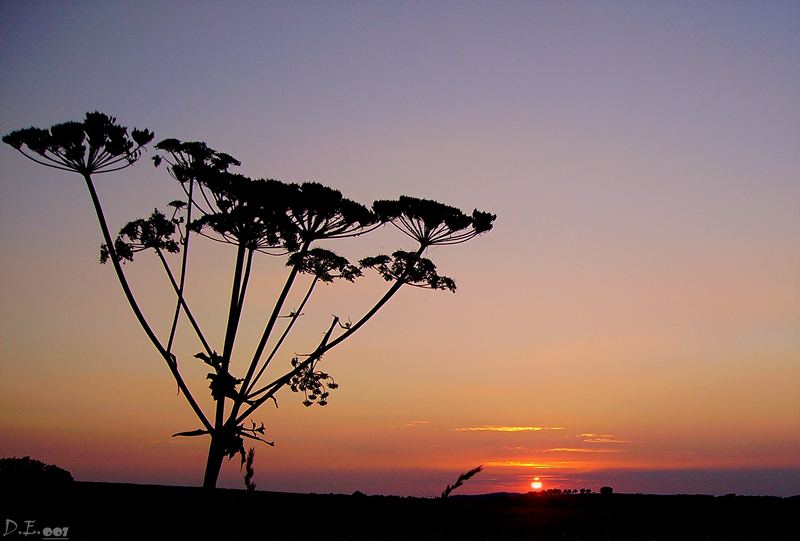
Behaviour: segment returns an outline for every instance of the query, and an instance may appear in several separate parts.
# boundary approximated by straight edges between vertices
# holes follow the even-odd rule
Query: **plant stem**
[[[240,289],[240,293],[238,303],[238,309],[241,314],[241,312],[243,307],[247,285],[249,281],[252,264],[252,260],[254,251],[252,248],[248,248],[247,253],[247,259],[246,259],[244,276],[242,280],[242,285]]]
[[[171,372],[188,403],[198,418],[209,431],[213,428],[183,380],[178,370],[177,365],[170,353],[165,350],[142,313],[133,295],[123,271],[112,240],[97,193],[95,189],[90,174],[84,174],[83,176],[90,194],[100,227],[103,238],[108,248],[111,261],[126,298],[138,321],[148,337],[167,364]]]
[[[251,394],[250,391],[255,386],[265,370],[277,352],[294,325],[311,295],[318,281],[318,277],[315,276],[306,294],[301,303],[292,316],[289,323],[267,358],[264,364],[253,379],[249,389],[245,391],[249,399],[255,394],[259,394],[263,389]]]
[[[171,352],[174,339],[176,334],[178,321],[181,307],[183,306],[186,311],[188,317],[189,313],[185,305],[184,298],[185,284],[190,235],[189,225],[191,221],[193,184],[193,179],[189,179],[189,184],[185,234],[183,244],[183,249],[180,274],[180,284],[176,291],[178,298],[176,305],[168,342],[166,349]],[[205,341],[201,336],[201,340],[209,355],[212,354]],[[198,337],[202,335],[194,322]],[[170,276],[170,280],[174,283],[174,279]]]
[[[212,433],[210,441],[206,467],[204,475],[203,489],[212,489],[216,488],[218,478],[224,458],[224,450],[220,442],[221,436]]]
[[[241,312],[239,301],[246,248],[242,245],[238,245],[233,280],[232,284],[228,318],[225,338],[223,352],[223,362],[225,366],[229,365]]]
[[[277,300],[271,315],[262,334],[261,338],[240,389],[248,389],[251,379],[269,338],[278,316],[288,294],[298,273],[298,266],[294,264]],[[227,423],[229,423],[236,418],[239,409],[245,397],[245,393],[240,393],[240,398],[234,401],[233,407]],[[305,242],[300,251],[301,257],[308,249],[310,242]]]
[[[256,400],[240,415],[233,421],[237,425],[243,421],[262,404],[273,396],[277,390],[288,383],[293,376],[321,357],[328,351],[332,349],[350,336],[378,312],[378,311],[402,286],[405,282],[398,280],[392,286],[376,304],[360,320],[341,335],[329,343],[326,343],[329,334],[320,346],[305,360],[292,370],[264,387],[259,392],[270,389],[266,394]],[[228,423],[229,425],[235,413],[233,411]]]
[[[242,311],[239,302],[244,262],[246,249],[243,244],[239,244],[237,250],[234,274],[232,283],[228,317],[222,357],[222,363],[219,369],[221,373],[229,373],[229,368],[240,316]],[[223,394],[217,401],[215,415],[215,429],[217,433],[222,430],[226,397]]]
[[[253,402],[243,413],[234,419],[239,408],[233,409],[227,424],[233,423],[237,425],[242,422],[263,403],[270,398],[295,375],[352,335],[379,311],[400,288],[405,284],[405,280],[401,277],[394,283],[384,295],[357,323],[353,325],[342,334],[331,342],[327,343],[328,334],[321,345],[304,361],[292,370],[266,386],[263,390],[270,389],[267,393]],[[423,243],[416,252],[416,256],[420,256],[424,251],[426,247]]]
[[[169,266],[161,251],[156,248],[156,252],[164,268],[170,282],[179,300],[179,304],[183,309],[189,321],[208,355],[212,355],[212,349],[205,338],[188,305],[184,297],[181,295],[179,287]]]

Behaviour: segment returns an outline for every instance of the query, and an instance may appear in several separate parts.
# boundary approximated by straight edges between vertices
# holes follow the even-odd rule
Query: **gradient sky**
[[[264,490],[435,495],[461,472],[481,463],[487,468],[460,492],[525,491],[535,475],[549,488],[614,487],[622,492],[800,494],[800,5],[796,2],[311,3],[123,2],[22,2],[0,1],[0,132],[81,118],[90,109],[114,115],[125,125],[152,128],[158,138],[200,139],[241,159],[245,174],[295,181],[319,180],[362,202],[405,194],[498,213],[495,230],[466,244],[430,250],[429,256],[460,285],[457,294],[404,289],[371,323],[324,361],[341,386],[326,408],[304,408],[291,392],[257,413],[277,445],[256,449],[256,483]],[[201,484],[207,442],[169,438],[173,432],[197,428],[192,414],[128,309],[111,268],[98,265],[99,233],[80,177],[38,167],[3,145],[0,162],[0,456],[28,455],[67,468],[80,480]],[[176,186],[144,160],[133,168],[97,181],[114,229],[175,198]],[[189,298],[215,339],[219,341],[234,254],[223,246],[194,251]],[[354,318],[382,292],[382,281],[371,276],[355,286],[330,286],[313,302],[294,347],[300,352],[318,337],[331,313]],[[262,257],[242,329],[241,352],[250,349],[286,271],[278,261]],[[162,330],[171,310],[157,267],[144,259],[128,267],[137,294]],[[341,251],[354,257],[408,246],[389,230]],[[205,370],[189,359],[198,348],[184,333],[180,351],[195,392],[206,400]],[[222,485],[243,486],[236,461],[223,468]]]

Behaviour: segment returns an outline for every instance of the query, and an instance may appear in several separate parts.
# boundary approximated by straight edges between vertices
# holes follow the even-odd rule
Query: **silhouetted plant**
[[[247,491],[254,491],[256,488],[256,484],[253,480],[254,474],[254,457],[255,449],[252,447],[250,447],[247,452],[246,456],[245,465],[245,470],[244,481]]]
[[[441,495],[441,499],[445,499],[451,494],[453,490],[463,485],[463,483],[482,471],[483,467],[482,465],[479,466],[461,474],[457,479],[455,483],[451,485],[447,485]]]
[[[344,197],[339,191],[315,182],[295,184],[272,179],[254,179],[231,171],[241,163],[228,154],[211,149],[204,143],[165,139],[155,145],[154,165],[165,165],[169,176],[177,183],[181,197],[166,204],[170,211],[154,210],[149,217],[131,221],[112,239],[92,178],[97,174],[120,170],[135,163],[154,136],[148,130],[128,130],[111,117],[96,112],[87,114],[83,122],[60,123],[47,130],[31,128],[8,133],[2,140],[36,163],[82,175],[89,191],[102,234],[100,261],[111,262],[126,298],[142,328],[166,364],[202,427],[173,434],[182,437],[210,436],[210,442],[203,487],[215,487],[224,457],[232,458],[238,454],[243,465],[249,462],[243,440],[250,439],[268,443],[265,427],[248,419],[266,401],[277,403],[276,393],[285,387],[303,396],[302,404],[325,406],[338,384],[328,372],[319,369],[324,355],[351,336],[378,312],[403,285],[432,289],[456,291],[455,280],[438,274],[436,265],[423,255],[428,247],[463,243],[492,228],[495,215],[475,210],[469,215],[453,207],[433,201],[404,196],[394,201],[376,201],[370,208]],[[362,269],[373,269],[392,285],[355,323],[335,315],[320,341],[301,356],[281,350],[317,286],[343,280],[352,282],[362,275]],[[229,245],[234,249],[233,277],[222,344],[214,348],[192,310],[186,296],[190,242],[194,236]],[[285,258],[288,275],[265,322],[259,339],[241,372],[232,368],[233,352],[256,254]],[[129,286],[122,264],[148,251],[156,257],[174,294],[174,313],[165,339],[160,339],[149,324]],[[332,250],[314,245],[363,235],[389,223],[414,241],[414,249],[362,258],[357,266]],[[210,367],[207,377],[214,406],[214,413],[206,416],[181,375],[179,360],[173,350],[181,314],[186,318],[201,350],[193,357]],[[285,305],[290,292],[299,287],[306,288],[299,305],[287,311]],[[271,381],[261,381],[276,358],[283,358],[285,363]],[[479,471],[478,467],[449,488],[448,493]],[[181,253],[177,270],[170,263],[170,254]]]

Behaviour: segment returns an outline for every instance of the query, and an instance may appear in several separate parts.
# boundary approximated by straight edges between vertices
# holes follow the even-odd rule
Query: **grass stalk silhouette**
[[[457,488],[458,488],[464,484],[464,482],[468,480],[483,470],[483,466],[481,465],[461,474],[457,479],[455,483],[451,485],[448,484],[444,490],[441,495],[441,499],[445,499]]]
[[[245,463],[245,470],[244,481],[247,491],[254,491],[256,488],[256,484],[253,480],[254,474],[254,457],[255,451],[254,447],[250,447],[247,452]]]

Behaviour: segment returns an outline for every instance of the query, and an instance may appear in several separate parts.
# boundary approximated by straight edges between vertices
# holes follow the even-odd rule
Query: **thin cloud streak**
[[[390,429],[409,428],[415,428],[420,426],[431,425],[433,422],[426,420],[412,420],[399,425],[393,424],[386,427]]]
[[[576,462],[570,461],[546,462],[509,461],[496,461],[492,462],[487,462],[488,466],[534,469],[558,469],[569,468]]]
[[[628,440],[618,439],[617,435],[611,434],[605,434],[585,433],[579,435],[584,443],[605,443],[624,444],[635,443],[634,441]]]
[[[576,448],[553,448],[544,450],[541,452],[558,452],[581,453],[607,453],[628,452],[621,449],[598,449]]]
[[[455,431],[484,432],[535,432],[549,430],[566,430],[562,427],[550,427],[528,426],[507,426],[485,425],[484,426],[468,427],[464,427],[456,428]]]

